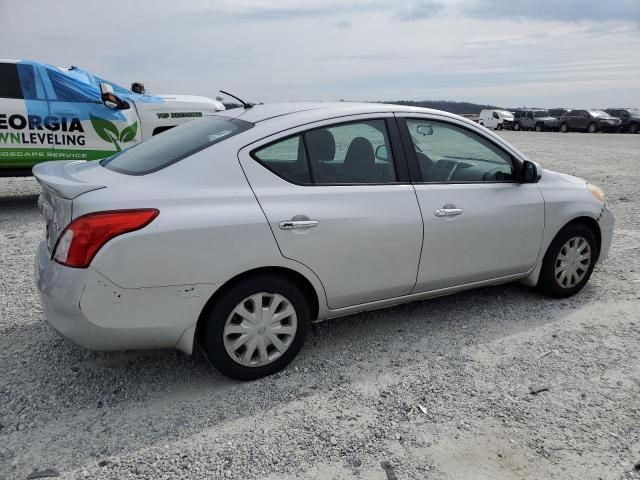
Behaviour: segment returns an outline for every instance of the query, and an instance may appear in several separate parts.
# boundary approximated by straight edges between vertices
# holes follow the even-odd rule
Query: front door
[[[405,295],[411,292],[415,283],[422,243],[422,220],[413,188],[397,164],[404,159],[398,145],[391,146],[388,128],[396,126],[380,115],[352,120],[347,123],[325,122],[305,131],[296,130],[260,142],[242,150],[239,155],[241,164],[266,216],[282,254],[286,257],[304,264],[316,274],[325,288],[329,307],[335,309]]]
[[[514,164],[510,154],[488,138],[461,125],[422,118],[406,118],[403,129],[406,133],[405,140],[411,143],[409,147],[415,149],[421,179],[414,184],[424,221],[424,242],[415,292],[429,291],[525,273],[535,265],[542,241],[544,221],[544,202],[536,184],[522,184],[515,181]]]
[[[75,73],[76,77],[69,73],[59,72],[52,69],[42,69],[44,73],[45,85],[49,91],[51,116],[60,126],[52,137],[54,141],[53,147],[56,151],[56,156],[61,159],[93,160],[110,156],[141,141],[141,130],[135,108],[132,104],[126,109],[110,109],[103,103],[95,86],[83,82],[80,77],[83,73]]]

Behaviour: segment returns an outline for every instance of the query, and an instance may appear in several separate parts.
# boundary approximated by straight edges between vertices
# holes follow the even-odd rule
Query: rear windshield
[[[143,175],[157,171],[181,160],[203,149],[251,128],[253,124],[242,120],[218,116],[210,116],[194,120],[164,132],[128,149],[108,158],[101,160],[100,164],[106,168],[120,173],[132,175]]]

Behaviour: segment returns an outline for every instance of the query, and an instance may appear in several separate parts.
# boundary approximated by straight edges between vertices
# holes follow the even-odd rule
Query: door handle
[[[463,209],[448,205],[445,205],[443,208],[434,210],[434,215],[437,217],[452,217],[460,215],[463,213]]]
[[[291,220],[287,221],[282,221],[279,225],[280,229],[284,230],[301,229],[312,228],[317,226],[319,222],[314,220]]]

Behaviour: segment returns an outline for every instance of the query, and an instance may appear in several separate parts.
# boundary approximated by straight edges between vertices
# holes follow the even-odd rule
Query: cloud
[[[581,21],[589,21],[600,22],[610,20],[619,20],[640,22],[640,0],[538,0],[534,1],[528,0],[482,0],[481,2],[471,4],[463,10],[463,14],[476,18],[489,19],[508,19],[574,22]]]
[[[433,0],[417,0],[407,4],[398,11],[396,15],[396,18],[402,21],[413,21],[433,18],[443,12],[444,6],[441,2]]]

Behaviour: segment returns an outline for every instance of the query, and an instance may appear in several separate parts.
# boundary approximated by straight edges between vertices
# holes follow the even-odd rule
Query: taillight
[[[160,212],[155,209],[135,209],[130,210],[120,210],[91,213],[79,217],[66,227],[57,242],[53,257],[56,262],[69,267],[80,268],[87,268],[97,252],[110,240],[122,234],[138,230],[149,224]]]

